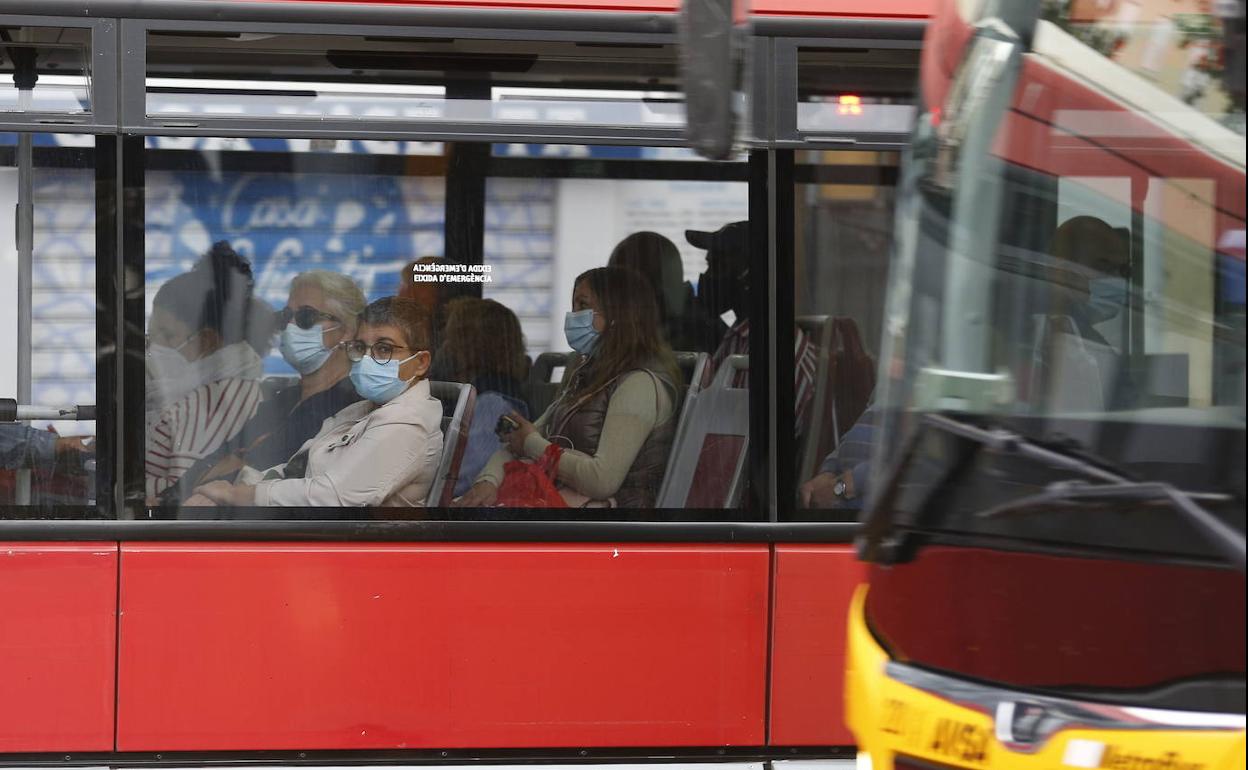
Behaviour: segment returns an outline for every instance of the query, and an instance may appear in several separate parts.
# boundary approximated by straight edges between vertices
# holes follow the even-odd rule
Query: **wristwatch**
[[[837,476],[832,490],[834,495],[841,500],[848,500],[853,498],[854,494],[852,487],[852,477],[847,473]]]

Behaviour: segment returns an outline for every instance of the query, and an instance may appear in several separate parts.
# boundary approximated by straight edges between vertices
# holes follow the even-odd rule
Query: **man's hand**
[[[86,436],[65,436],[63,437],[58,437],[55,442],[55,453],[58,458],[65,458],[73,455],[82,454],[94,454],[94,437]]]
[[[816,509],[842,507],[846,498],[853,496],[853,487],[852,474],[836,474],[829,472],[823,472],[810,479],[800,487],[800,500],[803,507]],[[836,496],[835,489],[838,481],[843,479],[846,484],[846,497]]]

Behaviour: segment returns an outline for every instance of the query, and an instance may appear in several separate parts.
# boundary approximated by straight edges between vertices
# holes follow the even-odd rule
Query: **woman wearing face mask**
[[[235,435],[261,402],[259,379],[262,372],[258,338],[268,337],[271,309],[259,314],[253,297],[250,265],[225,242],[218,242],[189,272],[170,279],[156,293],[149,322],[146,393],[146,491],[150,500],[176,482],[184,471]],[[256,333],[257,326],[263,327],[264,334]]]
[[[365,307],[354,339],[344,345],[352,363],[350,378],[363,400],[338,412],[285,463],[262,472],[244,468],[237,484],[218,480],[200,487],[186,505],[281,506],[286,507],[423,506],[434,478],[442,449],[442,404],[431,396],[427,373],[430,363],[431,331],[429,313],[416,301],[385,297]],[[289,518],[305,518],[310,514],[296,511]]]
[[[278,390],[263,402],[238,434],[219,449],[187,470],[178,484],[160,496],[166,505],[177,505],[197,485],[213,480],[232,480],[244,465],[254,468],[268,468],[285,462],[319,430],[325,420],[360,399],[348,376],[351,364],[341,343],[354,337],[359,316],[367,302],[357,285],[345,275],[322,270],[313,270],[297,275],[292,282],[287,304],[277,316],[282,357],[300,376],[298,382]]]
[[[519,427],[505,435],[505,442],[457,505],[468,507],[494,505],[506,461],[516,458],[538,459],[552,441],[564,447],[556,478],[572,492],[591,501],[636,509],[651,508],[664,472],[673,437],[681,386],[681,376],[671,351],[663,341],[652,286],[639,274],[618,268],[596,268],[581,275],[575,283],[571,310],[564,319],[568,345],[585,356],[560,396],[534,424],[514,412],[510,416]]]

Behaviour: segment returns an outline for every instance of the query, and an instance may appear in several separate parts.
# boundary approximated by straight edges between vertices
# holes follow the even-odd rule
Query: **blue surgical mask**
[[[317,324],[309,329],[303,329],[292,322],[286,325],[281,334],[279,348],[284,360],[302,375],[307,375],[320,369],[332,355],[332,350],[323,345],[323,333],[339,329],[336,325],[325,329],[322,324]]]
[[[1129,290],[1126,279],[1121,277],[1104,277],[1089,280],[1088,285],[1090,298],[1088,302],[1089,317],[1093,324],[1109,320],[1119,315],[1127,306],[1129,299]]]
[[[589,355],[594,349],[601,334],[593,327],[594,312],[591,308],[579,311],[570,311],[566,313],[564,326],[566,339],[570,347],[575,351],[584,355]]]
[[[385,404],[402,393],[412,381],[399,379],[400,366],[416,357],[418,353],[402,360],[392,360],[384,364],[377,363],[371,356],[366,356],[359,361],[353,364],[350,374],[350,379],[359,395],[363,398],[378,404]]]

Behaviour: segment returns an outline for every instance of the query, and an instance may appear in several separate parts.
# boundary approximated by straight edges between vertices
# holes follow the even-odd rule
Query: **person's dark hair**
[[[1054,256],[1097,271],[1113,275],[1125,275],[1129,262],[1129,235],[1122,230],[1113,228],[1102,219],[1087,215],[1080,215],[1067,220],[1056,230],[1050,248],[1050,253]]]
[[[684,281],[683,274],[684,268],[678,247],[669,239],[655,232],[643,231],[626,236],[613,250],[608,261],[608,266],[633,270],[643,276],[654,288],[661,321],[683,311],[679,304],[683,295]]]
[[[276,313],[268,303],[257,297],[253,297],[249,305],[246,333],[246,340],[261,358],[267,356],[272,349],[274,335],[279,332]]]
[[[658,309],[653,289],[647,280],[632,270],[613,267],[602,267],[589,270],[577,277],[574,287],[585,282],[596,297],[607,325],[600,337],[593,354],[591,375],[574,384],[572,396],[579,396],[599,389],[618,376],[636,369],[657,367],[680,389],[681,374],[672,351],[663,338],[659,323]]]
[[[451,301],[448,306],[442,353],[449,356],[454,375],[467,383],[484,374],[503,374],[515,380],[523,380],[528,364],[525,349],[525,342],[519,320],[511,310],[495,300],[463,297]]]
[[[404,342],[412,352],[421,351],[431,351],[432,343],[431,313],[422,303],[415,300],[399,297],[385,297],[368,304],[359,318],[361,324],[376,325],[390,325],[399,329],[404,337]]]
[[[156,293],[153,302],[195,331],[210,330],[215,332],[222,346],[252,340],[253,305],[252,294],[254,284],[250,264],[225,241],[219,241],[187,272],[165,282]],[[253,320],[270,330],[272,322],[270,318]]]

